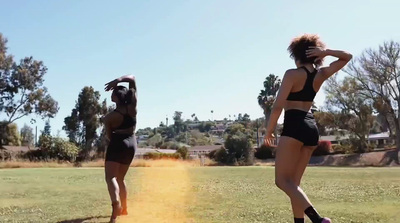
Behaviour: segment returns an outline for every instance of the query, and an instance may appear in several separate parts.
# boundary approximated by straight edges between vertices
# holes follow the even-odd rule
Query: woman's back
[[[133,134],[135,130],[136,126],[136,106],[130,104],[114,110],[114,113],[118,113],[115,116],[114,122],[113,131],[118,134]]]
[[[287,97],[286,104],[284,107],[285,110],[295,109],[299,110],[308,111],[311,109],[315,95],[319,90],[324,81],[321,74],[320,70],[316,70],[315,68],[307,67],[304,66],[297,69],[293,69],[288,72],[292,85],[289,96]]]

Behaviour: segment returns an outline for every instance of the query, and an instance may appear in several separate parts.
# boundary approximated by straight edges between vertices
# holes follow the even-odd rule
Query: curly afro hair
[[[318,66],[322,65],[323,61],[324,60],[321,60],[315,61],[316,57],[312,57],[308,58],[306,55],[306,50],[307,50],[312,46],[319,47],[324,49],[325,48],[325,44],[321,41],[319,36],[315,34],[304,34],[302,35],[294,38],[291,42],[288,48],[289,54],[290,52],[290,57],[294,59],[296,61],[298,61],[303,64],[309,63],[314,64]]]

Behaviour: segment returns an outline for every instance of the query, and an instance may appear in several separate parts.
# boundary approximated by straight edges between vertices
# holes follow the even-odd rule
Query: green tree
[[[384,43],[377,49],[368,49],[364,51],[360,57],[350,62],[346,70],[346,73],[355,78],[364,92],[361,92],[374,101],[373,106],[374,110],[383,117],[388,124],[391,133],[396,139],[396,144],[400,154],[400,127],[400,90],[400,42],[389,41]]]
[[[145,135],[149,136],[149,138],[153,136],[153,129],[149,127],[148,127],[144,129],[139,129],[136,131],[136,135],[139,136]]]
[[[215,123],[210,121],[206,121],[208,122],[202,122],[200,126],[199,127],[200,132],[206,132],[210,131],[213,126],[215,126]]]
[[[42,134],[47,135],[51,135],[51,131],[50,120],[48,120],[45,122],[44,131],[43,129]]]
[[[182,117],[182,112],[178,111],[175,111],[173,118],[174,120],[174,125],[176,133],[181,133],[179,132],[185,131],[187,130],[187,126],[185,125],[183,120]]]
[[[161,134],[157,133],[147,140],[147,144],[151,146],[159,148],[162,144],[163,142],[163,138]]]
[[[345,122],[352,136],[354,136],[353,142],[356,152],[364,152],[368,149],[367,142],[367,137],[373,124],[372,107],[372,102],[362,93],[363,91],[356,79],[351,77],[347,77],[342,81],[337,81],[335,77],[333,77],[327,80],[327,84],[325,89],[327,94],[326,101],[327,107],[334,109],[336,108],[340,110],[342,114],[355,117],[356,118],[351,118]]]
[[[264,87],[260,92],[257,98],[259,106],[263,109],[265,118],[267,122],[271,113],[272,107],[281,84],[281,81],[278,76],[274,75],[275,74],[271,74],[265,79],[264,84],[263,82]]]
[[[236,163],[249,165],[253,164],[254,158],[254,152],[252,151],[252,147],[251,136],[243,132],[239,131],[238,131],[233,134],[229,134],[226,139],[225,142],[225,147],[227,151],[228,155],[228,159],[227,159],[229,163]]]
[[[94,90],[93,87],[84,87],[80,93],[74,109],[72,109],[71,115],[64,119],[65,126],[63,128],[67,133],[70,139],[70,141],[76,143],[84,152],[82,157],[86,159],[94,143],[98,136],[97,131],[100,125],[100,117],[102,114],[102,107],[99,102],[100,94],[99,92]]]
[[[66,117],[64,120],[65,125],[62,127],[64,131],[66,131],[68,137],[70,141],[78,145],[81,144],[82,140],[81,133],[82,132],[81,129],[80,121],[78,117],[78,111],[75,107],[74,109],[72,109],[71,115]]]
[[[20,146],[21,144],[21,138],[19,133],[17,124],[13,123],[9,123],[5,128],[5,135],[4,133],[5,138],[3,140],[3,144],[5,145],[16,146]]]
[[[44,159],[48,159],[51,158],[51,152],[53,145],[52,138],[53,137],[49,135],[45,135],[41,134],[39,138],[38,146],[40,149],[42,153]]]
[[[189,158],[189,153],[188,148],[184,147],[181,147],[177,149],[176,153],[180,154],[181,158],[185,160]]]
[[[243,116],[240,112],[238,115],[237,121],[246,126],[246,127],[250,124],[251,120],[250,117],[246,112]]]
[[[246,113],[245,113],[242,118],[242,121],[245,122],[250,122],[251,120],[250,121],[250,116]]]
[[[39,115],[42,118],[53,118],[58,111],[58,103],[52,98],[43,84],[44,82],[44,75],[48,72],[42,61],[33,60],[33,57],[26,57],[18,62],[14,62],[12,55],[7,54],[7,40],[0,32],[0,114],[4,113],[7,117],[7,120],[0,125],[0,132],[4,134],[0,135],[4,137],[5,130],[7,125],[25,116],[33,114]],[[0,140],[1,145],[2,140]]]
[[[192,146],[196,146],[213,145],[212,140],[211,138],[206,136],[198,130],[191,130],[189,133],[189,140],[188,140],[190,145]]]
[[[29,126],[26,124],[24,124],[20,131],[21,139],[21,144],[24,146],[32,146],[34,143],[34,138],[33,129]]]

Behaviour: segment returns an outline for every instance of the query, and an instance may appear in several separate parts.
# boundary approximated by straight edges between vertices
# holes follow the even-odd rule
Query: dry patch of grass
[[[65,162],[66,163],[61,163],[56,161],[42,162],[32,162],[20,160],[15,160],[17,161],[8,161],[0,162],[0,169],[17,168],[58,168],[73,167],[73,165],[74,164]]]

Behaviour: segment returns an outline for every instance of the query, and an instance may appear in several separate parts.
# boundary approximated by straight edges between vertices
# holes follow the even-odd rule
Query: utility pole
[[[35,128],[35,147],[39,146],[38,145],[37,138],[37,125]]]

